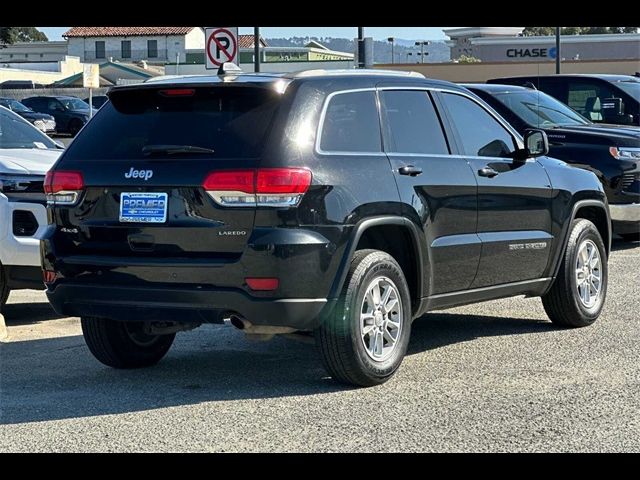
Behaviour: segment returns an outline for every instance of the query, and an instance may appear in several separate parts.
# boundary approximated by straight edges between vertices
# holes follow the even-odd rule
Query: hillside
[[[355,44],[354,39],[327,37],[292,37],[288,38],[267,38],[266,40],[269,46],[293,47],[302,47],[311,40],[319,41],[329,49],[346,52],[355,52]],[[420,48],[415,46],[413,40],[397,39],[395,43],[394,52],[395,63],[416,63],[421,57],[415,53],[420,52]],[[448,46],[442,41],[432,41],[431,44],[425,47],[425,51],[429,54],[426,58],[426,62],[446,62],[450,60],[450,51]],[[389,42],[379,41],[374,41],[374,63],[391,63],[391,46]],[[406,55],[411,52],[411,56]]]

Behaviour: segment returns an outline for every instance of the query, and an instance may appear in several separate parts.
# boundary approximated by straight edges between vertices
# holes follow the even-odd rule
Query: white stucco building
[[[186,50],[195,49],[204,49],[205,36],[202,27],[73,27],[62,36],[67,39],[67,55],[78,56],[84,63],[98,63],[110,60],[132,62],[143,60],[152,63],[184,62],[186,58]]]

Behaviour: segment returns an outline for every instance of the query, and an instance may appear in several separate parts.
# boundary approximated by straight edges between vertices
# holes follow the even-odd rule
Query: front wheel
[[[111,320],[93,317],[81,317],[81,324],[84,338],[91,352],[97,360],[108,366],[116,368],[137,368],[150,366],[155,364],[162,359],[171,346],[175,337],[175,333],[163,335],[159,335],[147,333],[143,322],[119,322]]]
[[[82,129],[83,125],[81,121],[77,119],[74,119],[70,121],[69,126],[69,133],[74,137],[76,136],[78,132]]]
[[[587,219],[575,219],[572,224],[567,245],[557,277],[549,292],[542,297],[543,305],[548,316],[555,324],[566,327],[581,327],[588,326],[595,322],[602,310],[606,295],[608,279],[607,253],[601,237],[595,225]]]
[[[374,250],[361,250],[356,252],[351,264],[340,299],[330,316],[323,321],[315,336],[321,358],[326,369],[336,381],[357,386],[372,386],[386,382],[397,370],[406,354],[411,328],[411,304],[408,286],[401,268],[393,258],[385,252]]]

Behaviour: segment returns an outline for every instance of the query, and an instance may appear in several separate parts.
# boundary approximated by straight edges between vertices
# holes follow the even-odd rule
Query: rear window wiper
[[[157,154],[166,154],[168,155],[185,153],[204,154],[216,153],[213,149],[203,147],[187,145],[166,145],[158,144],[156,145],[147,145],[142,148],[142,153],[146,155]]]

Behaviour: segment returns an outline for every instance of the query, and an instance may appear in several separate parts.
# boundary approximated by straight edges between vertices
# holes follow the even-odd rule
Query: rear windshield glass
[[[183,147],[195,147],[209,150],[205,153],[181,151],[172,153],[170,158],[175,159],[183,157],[196,159],[235,158],[252,158],[260,155],[266,134],[274,116],[280,96],[271,89],[248,87],[216,87],[210,88],[199,88],[191,95],[165,96],[171,92],[156,89],[119,92],[111,97],[111,102],[106,103],[71,144],[65,155],[66,159],[81,160],[142,159],[150,149],[162,156],[162,146]]]

